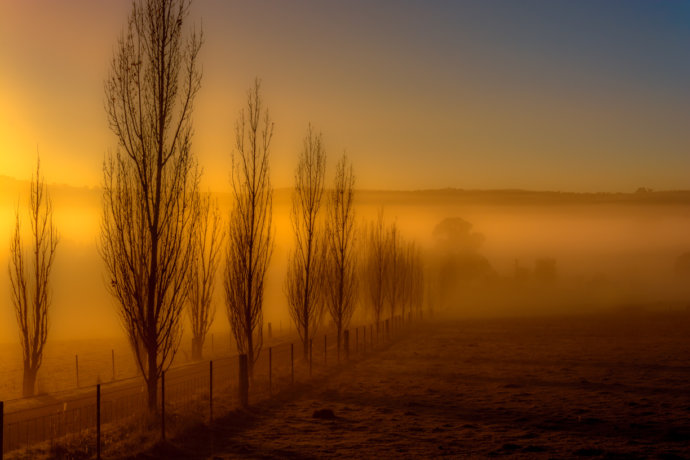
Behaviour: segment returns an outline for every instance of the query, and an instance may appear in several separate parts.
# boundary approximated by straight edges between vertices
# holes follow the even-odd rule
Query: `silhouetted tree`
[[[326,227],[326,259],[324,285],[326,296],[326,304],[337,330],[337,343],[338,357],[340,353],[342,331],[347,328],[354,311],[357,291],[355,240],[354,187],[355,179],[352,166],[344,154],[337,165],[334,186],[328,193]]]
[[[401,301],[400,303],[403,317],[410,314],[414,311],[418,313],[421,308],[423,301],[424,284],[421,251],[414,241],[409,241],[403,245],[401,262],[400,277]]]
[[[394,318],[398,305],[402,308],[404,291],[403,287],[405,272],[403,245],[402,239],[397,224],[393,223],[389,228],[386,235],[386,271],[384,283],[384,287],[385,297],[388,303],[390,312],[390,317]]]
[[[188,288],[188,271],[194,260],[194,246],[190,241],[196,225],[194,199],[198,184],[196,162],[191,151],[192,124],[191,118],[194,99],[200,87],[201,75],[197,67],[197,58],[203,39],[194,32],[185,35],[183,25],[188,15],[190,2],[185,0],[140,0],[133,3],[126,30],[118,42],[105,86],[106,108],[110,128],[118,139],[118,151],[114,154],[108,154],[104,163],[104,209],[100,242],[100,250],[110,278],[109,289],[119,302],[119,311],[138,364],[147,383],[149,408],[153,411],[157,408],[157,383],[161,374],[171,363],[179,345],[180,323]]]
[[[460,284],[473,282],[484,282],[496,278],[496,273],[485,256],[480,253],[479,249],[484,241],[483,235],[473,231],[473,225],[461,218],[446,218],[433,229],[435,260],[434,267],[435,289],[440,306],[445,307],[458,301],[457,297],[459,293]]]
[[[192,330],[192,359],[201,361],[203,346],[208,332],[213,322],[216,310],[212,303],[220,251],[225,236],[221,226],[221,221],[217,203],[208,195],[202,196],[198,192],[195,198],[198,214],[198,229],[192,236],[195,258],[189,271],[189,287],[187,308]]]
[[[21,222],[19,208],[17,208],[14,234],[10,242],[10,253],[9,272],[12,290],[11,294],[20,331],[20,341],[23,353],[23,396],[28,397],[34,395],[37,373],[42,363],[43,351],[47,339],[48,321],[48,312],[51,301],[51,295],[49,287],[49,279],[59,238],[53,222],[52,203],[44,180],[40,175],[40,159],[37,159],[36,174],[32,179],[30,186],[30,202],[29,209],[32,238],[31,255],[25,254],[21,233]]]
[[[274,237],[272,229],[272,189],[269,173],[269,157],[274,125],[260,95],[260,82],[258,78],[247,94],[247,107],[241,111],[235,126],[235,150],[232,156],[232,195],[234,203],[229,222],[224,284],[228,317],[239,352],[247,354],[250,376],[262,346],[263,301],[265,276],[274,246]]]
[[[410,277],[409,281],[410,287],[411,307],[410,311],[414,311],[418,314],[420,313],[423,307],[425,299],[425,282],[424,263],[421,248],[415,244],[411,244],[410,266]]]
[[[381,317],[385,303],[386,298],[385,289],[388,259],[387,254],[386,231],[384,225],[383,209],[381,209],[375,222],[370,223],[366,233],[366,238],[363,250],[363,260],[361,273],[364,295],[371,310],[378,331]]]
[[[314,133],[310,124],[295,174],[295,186],[292,197],[292,221],[295,237],[295,246],[289,257],[285,287],[290,314],[302,341],[304,358],[308,357],[310,339],[315,335],[323,310],[322,298],[324,279],[324,255],[323,230],[319,221],[319,213],[324,192],[324,182],[326,155],[322,143],[321,134]]]

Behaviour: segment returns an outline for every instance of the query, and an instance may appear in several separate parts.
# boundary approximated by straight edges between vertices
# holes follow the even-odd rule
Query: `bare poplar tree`
[[[410,283],[412,287],[412,302],[411,307],[418,316],[421,312],[424,304],[425,296],[425,282],[424,263],[421,248],[415,244],[415,249],[412,258],[411,279]]]
[[[375,222],[370,223],[369,227],[366,233],[366,240],[364,250],[364,259],[361,273],[365,297],[371,310],[378,330],[385,303],[386,297],[385,289],[386,287],[387,265],[388,261],[387,251],[386,232],[384,225],[383,209],[381,209]]]
[[[194,246],[190,240],[196,225],[194,199],[199,177],[191,147],[193,102],[201,84],[201,75],[196,63],[203,39],[195,32],[185,33],[183,26],[189,12],[190,2],[186,0],[139,0],[133,2],[127,28],[118,42],[105,86],[105,104],[110,128],[118,139],[118,148],[116,154],[108,154],[104,163],[103,219],[101,228],[100,251],[110,278],[109,289],[119,302],[119,312],[138,364],[147,383],[149,409],[155,411],[157,407],[157,382],[162,372],[170,366],[179,345],[181,317],[187,295],[188,271],[194,260]]]
[[[216,277],[219,261],[220,250],[225,236],[221,226],[221,221],[217,203],[211,200],[210,195],[201,196],[198,192],[195,198],[198,214],[198,229],[192,236],[192,243],[195,247],[194,252],[195,258],[190,268],[187,304],[187,308],[192,330],[192,359],[201,361],[203,346],[208,332],[213,322],[216,310],[212,303]]]
[[[398,306],[401,306],[404,293],[403,289],[404,275],[403,245],[401,236],[397,224],[393,223],[389,228],[386,234],[385,252],[387,261],[386,264],[386,271],[384,285],[385,297],[388,303],[390,312],[390,318],[394,317]]]
[[[272,227],[272,197],[273,191],[270,180],[269,157],[274,125],[260,95],[260,80],[256,79],[247,96],[247,107],[241,111],[235,126],[236,151],[232,154],[232,193],[234,204],[229,221],[224,284],[228,317],[239,351],[248,355],[249,374],[252,375],[254,363],[258,358],[262,345],[263,301],[265,276],[274,246],[274,237]]]
[[[32,237],[31,255],[25,254],[21,233],[21,224],[19,207],[16,212],[15,232],[10,242],[10,253],[9,272],[12,290],[11,294],[20,331],[20,338],[23,354],[23,396],[28,397],[34,395],[37,373],[42,363],[43,351],[47,339],[48,323],[48,312],[51,301],[51,295],[49,287],[49,278],[59,238],[53,222],[52,203],[44,180],[40,175],[40,160],[37,160],[36,173],[30,184],[30,203],[29,208]]]
[[[401,287],[403,292],[401,302],[403,318],[406,314],[411,315],[413,312],[418,314],[422,306],[424,294],[424,279],[421,250],[417,244],[413,241],[408,241],[404,248],[402,283]]]
[[[340,353],[342,331],[347,328],[354,311],[357,292],[355,241],[354,187],[355,180],[352,165],[344,154],[336,167],[335,182],[332,190],[328,192],[326,227],[326,259],[324,283],[326,298],[326,304],[337,330],[337,343],[338,357]]]
[[[322,298],[323,292],[324,255],[323,232],[319,218],[319,213],[324,193],[324,186],[326,155],[323,147],[321,134],[314,133],[310,124],[295,174],[295,187],[292,198],[292,222],[295,235],[295,248],[289,256],[285,288],[290,314],[302,341],[304,358],[308,357],[310,339],[315,335],[323,310]]]

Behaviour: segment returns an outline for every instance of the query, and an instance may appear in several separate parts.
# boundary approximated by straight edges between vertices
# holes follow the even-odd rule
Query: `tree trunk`
[[[247,359],[248,375],[250,379],[253,379],[254,357],[253,342],[253,336],[252,331],[250,326],[247,333]]]
[[[37,370],[32,368],[26,362],[24,366],[23,379],[23,397],[30,397],[34,395],[35,389],[36,384]]]
[[[308,362],[309,358],[309,332],[308,321],[305,325],[304,335],[303,340],[303,357],[305,362]]]
[[[202,359],[203,343],[201,339],[203,338],[199,337],[193,337],[192,340],[192,360],[197,361],[201,361]]]
[[[148,355],[148,370],[147,368],[148,376],[147,382],[148,398],[148,405],[150,413],[155,413],[157,409],[157,391],[158,389],[157,384],[158,380],[157,369],[157,350],[149,350]]]
[[[337,323],[337,356],[338,362],[340,361],[341,343],[342,323],[338,322],[340,323]]]

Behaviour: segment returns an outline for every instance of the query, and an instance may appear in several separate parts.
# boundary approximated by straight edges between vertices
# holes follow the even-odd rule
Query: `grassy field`
[[[360,361],[354,362],[333,374],[296,387],[245,412],[232,412],[210,428],[203,425],[168,443],[137,456],[141,458],[400,458],[517,456],[531,458],[603,457],[608,458],[687,458],[690,454],[690,334],[690,316],[686,313],[592,316],[528,319],[454,320],[438,321]],[[313,418],[315,410],[332,409],[334,419]]]

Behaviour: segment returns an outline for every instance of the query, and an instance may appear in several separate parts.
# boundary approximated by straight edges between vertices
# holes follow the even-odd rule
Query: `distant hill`
[[[690,190],[652,191],[643,187],[632,193],[586,193],[509,189],[487,190],[469,190],[450,188],[442,189],[412,190],[357,190],[357,202],[362,205],[422,205],[431,203],[437,204],[510,205],[569,205],[581,204],[690,205]],[[51,183],[50,188],[56,199],[73,201],[100,202],[101,192],[99,188],[79,187]],[[15,202],[20,193],[23,197],[28,191],[28,182],[0,175],[0,202]],[[291,188],[277,188],[274,195],[274,204],[279,207],[290,205]],[[221,202],[229,202],[230,196],[229,192],[217,194]]]

